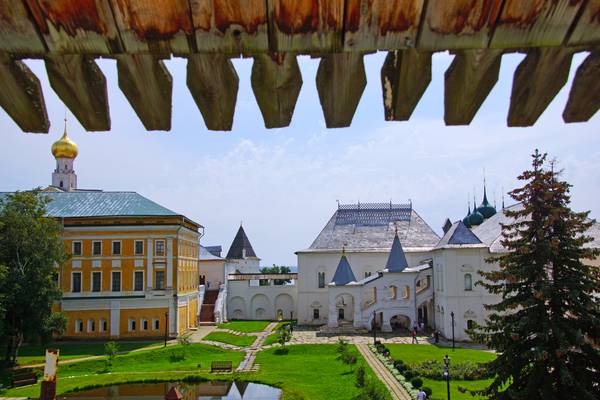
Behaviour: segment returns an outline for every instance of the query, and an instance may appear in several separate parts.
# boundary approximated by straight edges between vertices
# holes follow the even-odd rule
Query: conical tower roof
[[[334,275],[331,283],[333,283],[337,286],[345,285],[351,282],[356,282],[355,274],[354,275],[350,265],[345,254],[345,250],[343,250],[342,255]]]
[[[481,204],[477,209],[477,210],[485,219],[489,218],[495,214],[496,213],[496,209],[489,202],[487,198],[486,187],[484,182],[484,195],[483,200]]]
[[[408,265],[405,254],[402,248],[397,232],[396,232],[391,249],[386,265],[388,272],[402,272]]]
[[[470,227],[470,225],[469,218],[471,214],[470,203],[469,201],[468,206],[468,211],[466,215],[463,219],[462,221],[466,227]]]
[[[469,226],[472,227],[480,225],[484,220],[484,219],[483,215],[476,209],[475,197],[474,200],[473,207],[474,205],[473,211],[469,216],[468,218]]]
[[[229,250],[226,258],[231,259],[242,259],[250,257],[257,257],[244,230],[241,224],[238,230]]]

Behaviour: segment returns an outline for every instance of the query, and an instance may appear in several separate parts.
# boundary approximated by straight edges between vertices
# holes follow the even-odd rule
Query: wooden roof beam
[[[148,54],[140,54],[132,55],[124,54],[117,56],[118,83],[120,88],[139,117],[146,130],[156,130],[169,131],[171,127],[172,95],[173,82],[172,77],[162,60]]]
[[[385,119],[388,121],[407,121],[410,117],[427,88],[431,80],[431,73],[432,53],[428,51],[418,51],[414,49],[408,49],[388,53],[381,71],[381,79],[383,96]]]
[[[465,50],[457,52],[452,63],[445,73],[445,86],[444,97],[445,111],[444,118],[446,125],[469,125],[498,80],[501,61],[503,51],[491,49],[485,50],[478,49],[474,50]]]
[[[106,79],[102,72],[95,62],[93,57],[81,55],[54,55],[44,58],[49,80],[51,86],[64,103],[87,131],[109,131],[111,126],[109,110]]]
[[[293,53],[279,53],[275,54],[261,54],[254,57],[251,78],[252,88],[263,117],[266,128],[276,128],[289,126],[303,81],[296,57]]]
[[[577,70],[563,115],[563,120],[568,123],[577,122],[583,122],[587,121],[597,112],[600,107],[600,51],[590,53]]]
[[[532,126],[537,120],[567,81],[572,57],[574,50],[566,48],[558,47],[556,48],[540,48],[530,49],[525,58],[516,69],[514,76],[507,122],[509,127],[521,127]]]
[[[50,124],[48,118],[42,90],[39,79],[33,73],[22,61],[13,59],[9,56],[4,54],[0,54],[0,82],[2,82],[2,88],[0,91],[0,105],[22,130],[26,132],[43,133],[48,133]]]
[[[194,54],[189,56],[187,67],[187,85],[204,119],[206,126],[209,130],[230,131],[232,128],[239,83],[239,78],[232,63],[228,57],[219,53],[213,54]]]
[[[324,55],[320,62],[316,77],[316,84],[326,123],[327,128],[337,128],[350,126],[355,112],[367,83],[363,60],[364,54],[353,52],[351,53],[337,53]]]

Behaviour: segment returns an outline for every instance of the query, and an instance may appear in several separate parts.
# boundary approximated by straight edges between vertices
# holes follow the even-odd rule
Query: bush
[[[432,393],[432,389],[426,386],[424,386],[420,389],[426,394],[427,398],[431,398]]]
[[[450,365],[450,374],[452,379],[463,380],[477,380],[489,378],[492,376],[488,371],[485,364],[475,363],[467,361],[468,362],[454,363]],[[442,380],[443,378],[442,374],[444,370],[444,365],[442,361],[434,360],[427,360],[412,366],[411,369],[415,374],[424,377],[437,380]]]
[[[119,346],[115,341],[111,341],[104,344],[104,351],[107,357],[107,364],[111,366],[119,350]]]
[[[354,400],[387,400],[388,396],[387,392],[381,389],[380,387],[376,386],[372,380],[368,380],[365,385],[362,391],[359,395],[354,398]]]
[[[415,387],[417,389],[421,387],[423,384],[423,380],[419,377],[415,377],[410,381],[414,388]]]
[[[412,379],[415,375],[414,374],[410,369],[405,369],[407,370],[403,372],[404,377],[408,380]]]
[[[355,373],[356,383],[355,383],[357,387],[364,387],[365,383],[365,370],[364,366],[360,365],[356,370]]]

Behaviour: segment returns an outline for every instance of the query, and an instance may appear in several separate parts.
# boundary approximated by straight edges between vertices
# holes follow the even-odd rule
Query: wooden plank
[[[506,0],[501,13],[497,21],[490,47],[495,48],[512,48],[558,46],[562,44],[584,0]]]
[[[15,53],[21,55],[40,55],[45,53],[46,49],[38,33],[34,23],[29,17],[29,12],[25,4],[20,1],[10,0],[0,0],[0,51]]]
[[[568,123],[588,121],[600,108],[600,52],[596,51],[588,56],[578,68],[572,85],[567,104],[563,113],[563,120]]]
[[[87,131],[110,131],[110,119],[106,81],[105,77],[91,56],[77,55],[51,55],[44,58],[50,84],[53,89]]]
[[[381,80],[384,105],[385,119],[389,121],[405,121],[409,119],[418,103],[428,86],[431,80],[431,61],[432,53],[427,51],[420,51],[413,49],[407,49],[393,52],[389,52],[381,69]]]
[[[114,21],[108,0],[26,0],[33,18],[50,52],[62,54],[76,53],[81,54],[98,54],[105,55],[122,51],[119,35]]]
[[[366,85],[366,77],[363,60],[364,54],[352,52],[346,53],[327,54],[321,59],[316,77],[316,84],[327,127],[332,128],[346,127],[350,125],[359,102]]]
[[[2,82],[2,90],[0,90],[0,105],[22,130],[26,132],[43,133],[48,133],[50,124],[48,118],[42,90],[39,80],[22,61],[13,59],[6,55],[0,54],[0,82]]]
[[[125,50],[129,53],[152,53],[156,55],[187,54],[196,50],[189,45],[194,41],[193,37],[194,32],[189,3],[185,0],[154,0],[150,2],[145,0],[110,0],[115,18]]]
[[[537,120],[567,81],[573,52],[571,49],[559,47],[557,48],[537,48],[529,50],[524,60],[520,63],[515,72],[513,82],[509,112],[507,121],[509,126],[517,126],[521,127],[532,126]]]
[[[198,52],[220,52],[234,54],[264,52],[268,51],[268,29],[267,8],[265,0],[246,0],[241,2],[237,0],[190,0],[191,10]]]
[[[118,82],[120,88],[134,109],[144,126],[148,130],[158,130],[169,131],[171,127],[172,90],[173,84],[172,77],[162,60],[148,54],[138,54],[134,55],[125,54],[117,56]]]
[[[452,63],[445,73],[445,112],[444,117],[446,125],[469,125],[482,104],[498,80],[502,54],[503,50],[489,49],[462,50],[456,54]]]
[[[344,0],[267,0],[270,31],[269,41],[271,52],[292,52],[301,54],[340,51],[343,47],[342,37],[344,17]]]
[[[392,50],[411,47],[415,46],[424,0],[346,0],[344,32],[344,51],[361,51]]]
[[[568,40],[568,45],[574,46],[579,45],[600,45],[600,0],[588,0],[583,11],[580,16]]]
[[[194,54],[189,56],[187,67],[187,85],[202,115],[208,130],[230,131],[232,127],[239,83],[239,79],[234,67],[229,58],[222,54]]]
[[[504,0],[481,0],[477,1],[467,0],[453,0],[451,1],[428,1],[427,8],[417,47],[420,49],[433,51],[453,49],[487,48],[490,39]]]
[[[270,128],[286,127],[290,124],[303,81],[295,54],[288,53],[278,53],[276,54],[261,54],[254,57],[251,78],[252,88],[265,122],[265,127]]]

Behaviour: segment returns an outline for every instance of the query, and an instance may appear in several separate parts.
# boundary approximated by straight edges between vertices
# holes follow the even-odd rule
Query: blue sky
[[[136,191],[163,205],[188,216],[206,227],[205,245],[221,244],[227,251],[241,220],[258,256],[266,264],[296,265],[295,251],[308,247],[335,210],[337,202],[405,202],[411,199],[417,212],[439,233],[446,216],[455,221],[465,216],[468,196],[481,200],[484,169],[488,184],[488,197],[500,204],[502,186],[506,192],[517,185],[516,176],[530,164],[529,156],[536,146],[558,160],[566,179],[573,184],[573,207],[579,210],[592,210],[592,216],[599,217],[600,173],[600,116],[585,124],[564,124],[561,116],[575,70],[586,55],[575,55],[569,81],[533,128],[506,128],[506,122],[513,72],[524,55],[511,54],[503,57],[499,81],[469,127],[445,127],[443,123],[443,75],[453,58],[445,52],[434,55],[431,83],[409,122],[384,122],[380,80],[380,69],[386,53],[378,53],[364,57],[368,83],[350,128],[326,130],[315,85],[318,59],[298,58],[304,81],[291,127],[266,131],[250,85],[251,60],[233,60],[240,82],[233,132],[208,132],[185,83],[185,60],[176,58],[165,62],[174,79],[172,132],[146,132],[118,86],[115,61],[109,60],[97,61],[107,78],[112,127],[110,132],[86,133],[73,116],[69,117],[69,134],[78,143],[80,152],[75,164],[80,188]],[[24,134],[4,112],[0,110],[0,128],[4,131],[0,157],[0,190],[21,190],[49,184],[54,162],[49,146],[62,134],[63,105],[49,86],[42,61],[26,61],[41,81],[52,126],[49,135]]]

